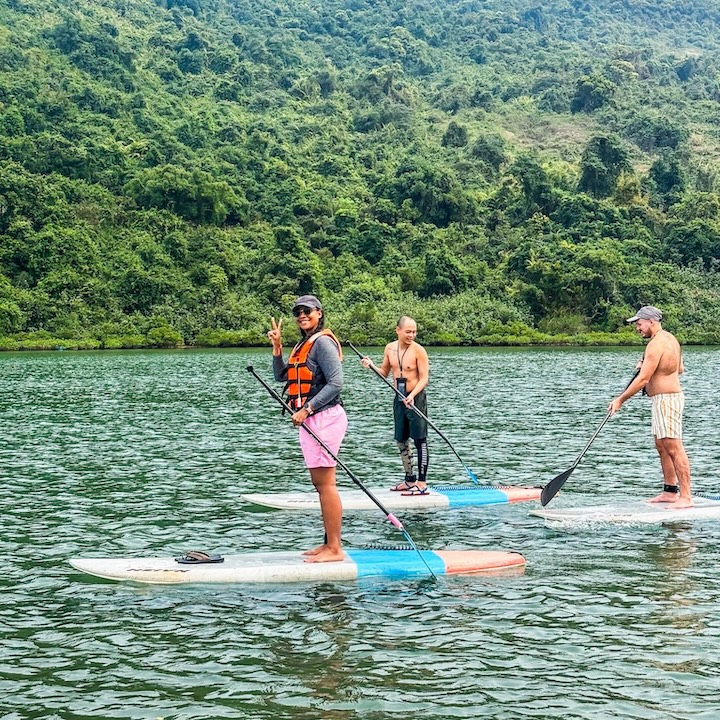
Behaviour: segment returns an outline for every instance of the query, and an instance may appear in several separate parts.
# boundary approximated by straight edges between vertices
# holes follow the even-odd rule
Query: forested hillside
[[[551,0],[541,4],[523,0],[161,0],[0,0],[0,347],[120,347],[264,343],[269,316],[285,313],[297,293],[314,292],[324,300],[333,329],[359,342],[385,342],[401,312],[417,317],[424,343],[634,342],[635,337],[622,323],[640,303],[664,308],[669,326],[688,342],[720,342],[720,8],[714,0]]]

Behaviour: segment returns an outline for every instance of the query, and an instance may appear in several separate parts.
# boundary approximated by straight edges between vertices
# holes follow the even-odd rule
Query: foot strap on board
[[[663,488],[663,492],[672,493],[679,493],[679,489],[678,485],[664,484]]]
[[[220,555],[214,554],[212,555],[202,551],[187,551],[184,555],[175,558],[175,561],[182,564],[220,563],[224,562],[224,558]]]

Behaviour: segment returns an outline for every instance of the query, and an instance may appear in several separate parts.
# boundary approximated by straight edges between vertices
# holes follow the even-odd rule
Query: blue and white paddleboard
[[[713,518],[720,519],[720,498],[705,498],[695,496],[693,508],[673,509],[672,504],[664,503],[652,503],[637,501],[569,508],[544,507],[531,510],[530,514],[544,519],[549,522],[570,524],[595,523],[658,524],[692,520]]]
[[[499,486],[458,485],[432,488],[427,495],[406,496],[397,491],[391,491],[387,487],[367,489],[389,510],[403,510],[425,508],[447,508],[503,504],[539,500],[542,488],[515,486]],[[250,493],[241,495],[241,499],[252,504],[283,510],[320,510],[317,492],[263,493]],[[377,510],[376,504],[361,490],[340,490],[340,494],[343,510]]]
[[[76,558],[69,561],[74,568],[88,574],[106,579],[158,584],[203,583],[281,583],[303,581],[345,581],[368,577],[404,578],[429,576],[428,564],[435,575],[466,574],[520,574],[524,571],[525,559],[516,552],[460,550],[421,551],[424,562],[414,550],[392,550],[367,549],[363,550],[346,550],[342,562],[308,563],[300,552],[264,552],[227,555],[223,563],[181,564],[171,557],[156,558]]]

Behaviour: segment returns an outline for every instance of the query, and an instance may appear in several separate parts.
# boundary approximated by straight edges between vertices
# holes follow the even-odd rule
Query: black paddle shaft
[[[550,502],[563,486],[597,437],[612,415],[609,411],[599,426],[585,446],[579,454],[570,468],[554,478],[544,486],[541,495],[541,505],[545,506]],[[641,370],[637,369],[630,380],[625,387],[627,390]]]
[[[443,439],[454,454],[464,467],[469,476],[474,483],[479,484],[479,481],[476,475],[462,459],[450,441],[430,419],[413,403],[410,407],[420,417]],[[402,401],[405,397],[396,386],[387,377],[383,376],[373,363],[370,367],[376,375],[388,385]],[[365,357],[359,351],[348,339],[347,344],[362,360]]]

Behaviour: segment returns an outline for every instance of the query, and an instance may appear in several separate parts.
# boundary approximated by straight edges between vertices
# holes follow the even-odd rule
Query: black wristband
[[[678,485],[664,484],[663,489],[664,492],[671,493],[679,493],[679,489]]]

